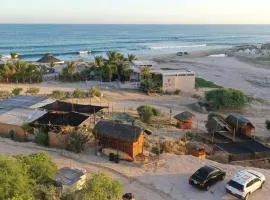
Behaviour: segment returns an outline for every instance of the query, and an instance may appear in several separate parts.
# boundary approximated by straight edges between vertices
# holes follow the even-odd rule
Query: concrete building
[[[161,90],[164,92],[174,92],[178,90],[184,92],[193,92],[195,88],[195,73],[185,68],[172,68],[169,66],[163,66],[153,61],[143,60],[135,60],[137,61],[129,62],[130,66],[133,71],[131,75],[131,81],[140,82],[141,80],[141,72],[143,68],[148,68],[152,74],[160,74],[162,77],[162,83]]]
[[[161,74],[162,76],[162,86],[161,90],[164,92],[174,92],[178,90],[182,92],[193,92],[195,88],[195,74],[194,72],[183,68],[184,69],[176,69],[166,68],[163,68],[159,69],[150,71],[155,74]]]

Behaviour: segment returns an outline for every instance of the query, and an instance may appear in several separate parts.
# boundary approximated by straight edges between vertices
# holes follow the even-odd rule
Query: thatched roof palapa
[[[42,63],[47,63],[51,64],[52,63],[60,63],[64,62],[60,60],[53,56],[52,54],[48,53],[46,54],[42,57],[42,58],[37,61],[37,62]]]
[[[97,135],[98,139],[100,137],[108,137],[124,141],[134,142],[137,141],[140,136],[143,132],[143,131],[140,127],[136,126],[133,126],[128,124],[124,124],[118,123],[114,121],[99,121],[96,125],[94,129],[93,128],[93,133]]]
[[[186,112],[183,112],[174,116],[175,119],[182,121],[188,121],[192,120],[195,116],[194,114],[188,111],[184,111]]]

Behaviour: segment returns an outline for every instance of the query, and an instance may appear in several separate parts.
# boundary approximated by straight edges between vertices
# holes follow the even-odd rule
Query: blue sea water
[[[180,51],[187,51],[189,52],[219,48],[224,48],[244,44],[257,44],[270,42],[270,25],[32,25],[0,24],[0,54],[5,55],[12,51],[19,53],[24,60],[29,60],[33,61],[38,59],[45,53],[49,52],[64,60],[76,59],[81,58],[76,52],[84,50],[91,50],[92,54],[81,57],[90,61],[95,55],[104,55],[106,51],[115,50],[125,53],[133,53],[138,56],[163,54],[170,53],[174,53]]]

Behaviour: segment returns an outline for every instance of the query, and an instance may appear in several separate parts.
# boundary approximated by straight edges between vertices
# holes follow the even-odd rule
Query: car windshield
[[[194,175],[193,176],[201,180],[204,180],[208,177],[209,173],[209,172],[205,170],[203,168],[198,170],[194,173]]]
[[[239,190],[243,190],[244,187],[242,187],[244,186],[232,180],[230,180],[228,184],[230,186]]]

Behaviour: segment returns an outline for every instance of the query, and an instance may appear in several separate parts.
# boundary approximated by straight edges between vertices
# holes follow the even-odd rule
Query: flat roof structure
[[[166,68],[161,68],[159,69],[154,69],[150,71],[153,73],[160,74],[166,76],[181,76],[185,75],[187,76],[191,75],[189,76],[194,76],[195,74],[196,73],[185,68],[178,69]]]
[[[55,179],[56,181],[61,183],[63,185],[72,185],[80,180],[82,176],[84,176],[86,174],[85,170],[74,168],[65,167],[58,170]]]
[[[0,123],[4,124],[8,124],[13,125],[20,126],[27,123],[30,123],[38,119],[43,116],[47,113],[46,111],[42,111],[37,109],[16,108],[13,109],[8,111],[1,114],[0,115]]]
[[[43,106],[52,102],[54,100],[47,100],[49,99],[45,96],[27,96],[20,95],[0,101],[0,110],[1,108],[4,109],[21,108],[36,108],[36,106],[40,106],[39,107]]]

